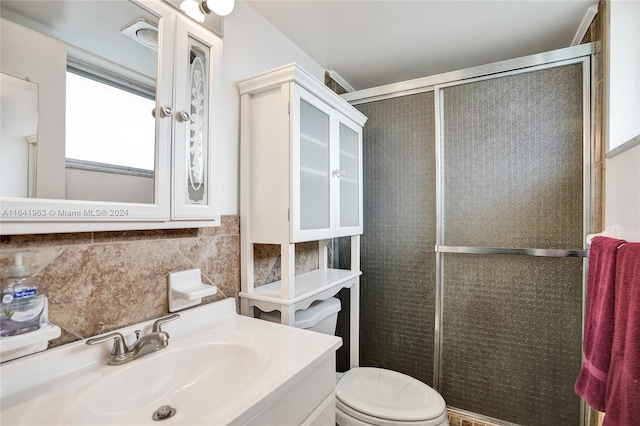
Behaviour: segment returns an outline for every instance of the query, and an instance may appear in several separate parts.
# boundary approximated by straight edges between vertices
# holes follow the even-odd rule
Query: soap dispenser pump
[[[0,336],[12,336],[21,334],[36,330],[40,328],[41,318],[46,305],[46,297],[38,288],[37,280],[29,275],[30,273],[28,266],[23,264],[23,258],[21,254],[16,254],[15,259],[15,263],[10,269],[10,276],[3,285],[0,303]]]

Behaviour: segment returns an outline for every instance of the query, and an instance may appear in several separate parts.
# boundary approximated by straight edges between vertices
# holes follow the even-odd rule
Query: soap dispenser
[[[30,273],[28,266],[23,264],[23,259],[21,254],[16,254],[15,259],[15,263],[10,269],[10,275],[2,286],[0,306],[0,336],[13,336],[33,331],[40,328],[42,314],[46,305],[46,297],[38,287],[37,280],[29,275]]]

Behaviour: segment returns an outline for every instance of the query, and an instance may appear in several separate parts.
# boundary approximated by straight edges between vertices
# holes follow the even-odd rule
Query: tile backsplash
[[[268,244],[254,244],[254,284],[256,287],[270,283],[281,279],[281,269],[280,246]],[[296,243],[295,250],[295,274],[297,275],[317,269],[319,268],[318,253],[318,242]]]
[[[168,314],[167,281],[169,273],[197,268],[201,269],[203,282],[219,287],[217,294],[203,299],[203,303],[210,303],[228,297],[236,298],[240,290],[240,237],[239,216],[221,216],[221,227],[166,230],[99,232],[31,235],[0,235],[0,277],[5,279],[17,253],[21,253],[33,276],[38,279],[49,299],[49,321],[63,329],[61,337],[50,342],[51,348]],[[266,284],[280,279],[280,247],[276,245],[255,245],[255,266],[256,286]],[[296,275],[318,268],[318,243],[296,244]]]
[[[62,336],[49,344],[53,347],[168,314],[167,283],[168,273],[197,268],[201,269],[203,282],[218,286],[218,293],[202,300],[207,303],[229,297],[237,297],[240,285],[239,216],[222,216],[221,227],[192,229],[54,234],[5,236],[0,236],[0,277],[6,278],[16,253],[20,253],[49,297],[49,320],[63,329]]]

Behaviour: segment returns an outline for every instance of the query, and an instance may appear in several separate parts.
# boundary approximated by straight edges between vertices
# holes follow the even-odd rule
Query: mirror
[[[0,170],[0,196],[7,197],[151,204],[156,203],[156,124],[153,116],[158,58],[157,45],[158,17],[134,3],[124,0],[58,1],[2,0],[0,12],[3,19],[2,56],[2,106],[3,124],[0,145],[3,155]]]

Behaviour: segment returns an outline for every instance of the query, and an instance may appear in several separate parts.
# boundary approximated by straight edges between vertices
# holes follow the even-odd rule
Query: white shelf
[[[61,334],[61,329],[56,325],[48,323],[42,323],[39,329],[19,335],[0,337],[0,362],[3,362],[34,353],[47,349],[49,341],[59,337]]]
[[[292,305],[313,297],[328,290],[336,289],[336,293],[340,288],[349,287],[356,282],[361,273],[356,271],[337,269],[319,269],[302,274],[295,277],[295,294],[293,299],[288,299],[282,298],[281,281],[277,281],[272,283],[255,288],[252,293],[240,292],[239,296],[244,298],[266,302],[281,305]]]

